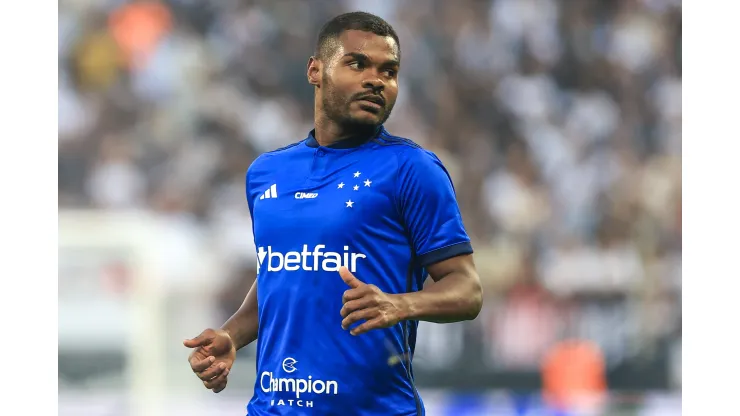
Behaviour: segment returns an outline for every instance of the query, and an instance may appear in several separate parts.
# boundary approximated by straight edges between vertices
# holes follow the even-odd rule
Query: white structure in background
[[[181,345],[182,339],[196,335],[190,332],[204,328],[213,320],[212,292],[220,287],[212,278],[219,274],[204,241],[197,241],[173,251],[173,240],[182,240],[180,233],[170,225],[171,221],[156,214],[135,212],[61,211],[59,217],[59,351],[80,353],[122,353],[126,358],[125,374],[119,376],[127,383],[123,390],[117,388],[107,393],[124,400],[126,411],[121,413],[133,416],[152,416],[166,414],[166,396],[173,387],[203,388],[198,382],[184,377],[189,371],[185,360],[189,351]],[[104,383],[93,383],[80,396],[103,398],[106,394]],[[74,391],[60,391],[60,406],[65,402],[64,397],[74,395]],[[181,280],[172,279],[174,274],[180,274]],[[121,401],[117,410],[121,412]]]

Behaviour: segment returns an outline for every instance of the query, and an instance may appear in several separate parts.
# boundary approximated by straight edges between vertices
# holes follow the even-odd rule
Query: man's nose
[[[385,87],[385,83],[377,74],[373,74],[363,81],[363,87],[365,88],[372,89],[376,93],[383,91]]]

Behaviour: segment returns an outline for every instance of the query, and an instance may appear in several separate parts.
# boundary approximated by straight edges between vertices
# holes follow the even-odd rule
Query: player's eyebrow
[[[368,55],[358,52],[348,52],[342,57],[350,57],[358,61],[362,62],[366,62],[371,61],[370,57]],[[382,67],[400,67],[400,62],[396,59],[390,59],[383,62]]]

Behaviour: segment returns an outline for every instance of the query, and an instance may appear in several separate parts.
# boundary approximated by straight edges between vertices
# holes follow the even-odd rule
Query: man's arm
[[[428,266],[427,270],[435,282],[420,291],[396,295],[400,306],[400,320],[415,320],[442,323],[448,323],[476,319],[482,307],[482,286],[471,255],[467,254],[450,258]]]
[[[481,309],[481,284],[472,259],[473,250],[462,220],[451,178],[441,162],[433,153],[423,150],[409,148],[399,156],[399,169],[396,198],[402,222],[408,233],[416,267],[423,266],[435,282],[426,288],[417,292],[401,295],[397,298],[402,314],[401,320],[422,320],[440,323],[474,319]]]
[[[391,327],[404,320],[421,320],[440,323],[447,323],[475,319],[482,308],[482,289],[471,254],[453,257],[428,266],[429,271],[435,283],[418,292],[398,294],[388,294],[383,292],[375,285],[363,283],[344,267],[340,268],[340,276],[350,288],[343,294],[343,307],[340,313],[343,318],[342,327],[348,329],[357,322],[366,321],[349,331],[353,335],[358,335],[374,329]]]
[[[236,313],[229,318],[222,326],[221,329],[228,333],[231,338],[236,350],[238,350],[256,340],[258,335],[258,320],[257,281],[255,280],[244,301]]]

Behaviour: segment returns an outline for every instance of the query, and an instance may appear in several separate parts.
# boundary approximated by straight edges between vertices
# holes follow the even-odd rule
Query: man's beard
[[[389,108],[385,107],[382,110],[382,116],[377,123],[370,120],[353,118],[350,113],[350,106],[353,101],[348,97],[344,97],[339,93],[331,82],[328,77],[324,76],[323,79],[324,90],[322,100],[322,106],[327,118],[335,122],[339,125],[343,127],[355,129],[374,128],[383,123],[389,118],[391,112]]]

